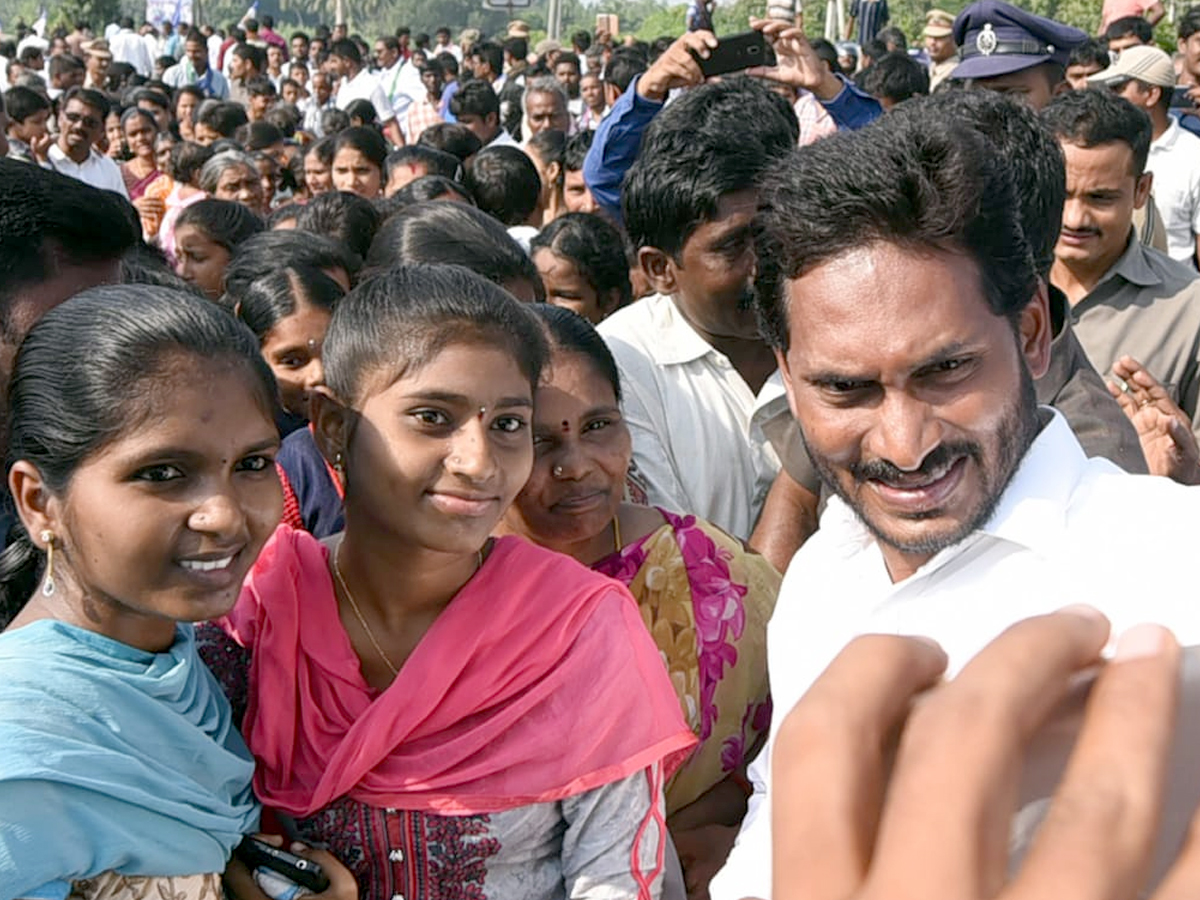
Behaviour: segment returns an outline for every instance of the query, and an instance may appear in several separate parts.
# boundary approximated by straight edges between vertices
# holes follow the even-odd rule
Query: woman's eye
[[[155,483],[162,483],[184,477],[182,471],[176,466],[164,464],[147,467],[138,471],[134,476],[137,480]]]
[[[526,427],[526,423],[522,418],[515,416],[503,416],[497,418],[493,424],[493,427],[502,432],[511,434],[516,433],[522,430]]]
[[[274,460],[269,456],[257,454],[245,458],[240,462],[238,468],[240,471],[261,472],[273,468],[274,464]]]
[[[280,358],[279,364],[282,368],[293,369],[303,368],[308,362],[307,358],[295,355],[291,355]]]
[[[614,423],[609,419],[599,419],[588,422],[584,429],[585,432],[598,431],[608,428]]]
[[[449,424],[449,417],[443,412],[436,410],[418,410],[412,414],[420,423],[430,426],[440,426]]]

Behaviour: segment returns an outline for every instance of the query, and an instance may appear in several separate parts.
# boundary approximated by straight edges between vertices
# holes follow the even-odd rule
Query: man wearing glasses
[[[58,141],[50,148],[48,155],[50,168],[98,188],[115,192],[128,199],[128,194],[119,168],[115,162],[96,150],[93,146],[104,132],[104,123],[109,111],[109,103],[101,93],[85,88],[74,88],[66,94],[60,116]]]

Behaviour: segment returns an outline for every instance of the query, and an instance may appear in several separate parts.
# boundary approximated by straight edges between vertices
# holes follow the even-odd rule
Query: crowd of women
[[[461,173],[481,144],[465,126],[436,125],[424,141],[430,154],[392,158],[376,127],[350,126],[306,148],[263,123],[212,145],[195,143],[195,91],[177,90],[165,127],[137,104],[117,113],[109,134],[146,243],[124,261],[125,285],[90,288],[45,314],[20,347],[7,402],[8,484],[16,516],[0,569],[0,898],[257,897],[268,886],[231,855],[249,833],[322,864],[330,899],[700,897],[731,846],[750,793],[745,774],[770,724],[764,636],[781,577],[761,556],[689,511],[648,507],[638,485],[616,363],[593,325],[636,296],[619,231],[595,213],[569,212],[563,199],[565,135],[542,137],[529,150],[542,181],[533,236],[526,249]],[[396,187],[398,168],[449,157],[451,175],[428,174]]]

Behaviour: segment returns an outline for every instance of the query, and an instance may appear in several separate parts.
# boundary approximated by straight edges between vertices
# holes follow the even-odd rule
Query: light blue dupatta
[[[250,786],[254,763],[232,721],[231,710],[216,681],[198,657],[191,626],[179,625],[175,643],[167,652],[152,654],[62,622],[43,620],[0,635],[0,899],[65,896],[71,881],[112,870],[129,875],[191,875],[223,871],[235,845],[258,826],[259,810]]]

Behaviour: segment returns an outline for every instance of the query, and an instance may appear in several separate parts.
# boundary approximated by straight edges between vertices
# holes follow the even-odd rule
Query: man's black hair
[[[478,80],[465,83],[454,95],[450,101],[450,110],[457,119],[465,115],[474,115],[484,119],[489,115],[495,114],[498,118],[500,110],[499,100],[493,88],[485,82]]]
[[[825,62],[833,74],[844,74],[838,59],[838,51],[835,45],[829,41],[823,38],[815,38],[809,41],[818,58]]]
[[[327,136],[333,136],[352,126],[350,116],[346,110],[330,108],[322,111],[320,117],[321,130]]]
[[[462,163],[482,149],[482,142],[471,130],[458,123],[438,123],[426,129],[417,139],[416,146],[426,146],[451,154]]]
[[[536,207],[541,189],[540,176],[534,164],[524,152],[513,146],[486,147],[477,154],[465,174],[463,183],[473,196],[479,208],[490,214],[506,226],[525,225]]]
[[[1089,148],[1120,141],[1128,145],[1132,151],[1133,175],[1140,176],[1145,172],[1152,136],[1152,127],[1147,113],[1111,91],[1088,90],[1067,92],[1056,97],[1041,113],[1042,121],[1060,141]]]
[[[70,89],[62,96],[60,109],[65,109],[67,104],[74,99],[90,107],[97,112],[102,120],[107,117],[111,109],[111,105],[107,97],[100,91],[77,86]]]
[[[380,217],[373,204],[368,200],[355,194],[343,191],[328,191],[312,199],[304,206],[297,219],[297,229],[319,235],[328,235],[343,244],[360,258],[364,258],[380,224]]]
[[[486,41],[475,44],[470,51],[470,57],[478,58],[488,64],[494,74],[498,76],[503,73],[503,48],[492,42]]]
[[[555,71],[561,65],[565,63],[573,65],[578,72],[582,72],[582,69],[579,57],[574,52],[564,51],[557,58],[554,65]]]
[[[1104,33],[1105,40],[1109,41],[1131,35],[1137,38],[1141,44],[1150,45],[1153,40],[1153,27],[1142,16],[1126,16],[1115,20],[1109,24]]]
[[[900,103],[914,96],[924,95],[929,93],[929,76],[926,68],[905,53],[897,51],[886,54],[862,73],[860,85],[863,90],[880,100],[886,99],[893,105]]]
[[[918,122],[955,121],[973,129],[985,137],[1008,166],[1020,209],[1020,220],[1039,274],[1047,279],[1054,260],[1054,250],[1060,231],[1062,212],[1066,196],[1065,164],[1061,147],[1049,129],[1030,106],[993,91],[966,91],[956,90],[913,100],[891,114],[914,117]]]
[[[1187,40],[1191,35],[1200,31],[1200,5],[1194,5],[1189,7],[1179,18],[1177,29],[1177,35],[1180,40]]]
[[[284,139],[284,134],[278,127],[265,121],[259,121],[246,125],[240,135],[242,144],[248,152],[255,152],[281,143]]]
[[[244,42],[240,42],[233,47],[232,54],[253,65],[255,69],[261,72],[266,68],[266,59],[265,52],[262,48]]]
[[[257,96],[276,97],[278,94],[273,82],[267,76],[258,76],[247,81],[245,87],[248,95],[252,97]]]
[[[873,62],[879,60],[889,52],[885,43],[881,40],[877,38],[861,45],[861,53],[863,57]]]
[[[197,112],[196,123],[204,125],[226,138],[231,138],[236,134],[237,129],[249,121],[244,107],[239,103],[228,101],[219,101],[214,103],[205,103]]]
[[[570,38],[572,46],[576,48],[579,53],[585,53],[590,47],[592,43],[592,39],[589,32],[581,29],[573,33]]]
[[[83,62],[76,57],[70,54],[59,54],[61,55],[51,57],[48,62],[48,73],[51,81],[64,75],[70,73],[83,70],[85,67]]]
[[[363,58],[358,46],[354,41],[348,38],[345,38],[331,43],[328,51],[330,56],[336,56],[344,59],[359,67],[363,65]]]
[[[594,140],[595,133],[590,130],[584,130],[568,137],[565,146],[563,158],[563,172],[582,170],[585,160]]]
[[[604,82],[612,85],[623,94],[628,88],[630,83],[647,69],[647,62],[644,56],[628,49],[623,49],[613,53],[609,63],[604,72]]]
[[[993,313],[1014,322],[1036,293],[1037,273],[1020,220],[1020,210],[1009,168],[991,143],[979,133],[940,116],[888,115],[863,130],[837,133],[789,155],[766,177],[759,199],[758,256],[774,260],[775,278],[758,280],[756,305],[764,338],[772,346],[785,352],[789,346],[787,280],[799,278],[819,266],[876,243],[892,244],[913,252],[959,252],[977,264],[986,299]]]
[[[889,26],[880,30],[876,36],[877,39],[885,45],[891,44],[893,49],[888,52],[896,52],[894,51],[906,52],[908,48],[907,38],[902,30],[895,26]]]
[[[524,61],[528,54],[528,42],[525,38],[519,37],[513,37],[506,39],[503,43],[503,51],[506,52],[515,59]]]
[[[17,86],[9,89],[4,95],[3,106],[7,113],[10,120],[17,123],[23,123],[25,119],[43,110],[48,111],[52,109],[51,102],[42,94],[29,88]]]
[[[1101,69],[1109,67],[1111,59],[1107,47],[1106,41],[1094,38],[1090,38],[1072,49],[1067,66],[1082,65],[1092,66],[1097,64]]]
[[[402,147],[389,153],[385,162],[385,180],[390,178],[392,171],[399,167],[411,165],[422,165],[428,175],[440,175],[453,180],[458,173],[460,162],[458,158],[449,153],[422,144],[415,144]]]
[[[741,76],[692,89],[668,106],[655,118],[646,132],[637,158],[625,179],[621,199],[625,226],[635,248],[650,246],[677,258],[694,231],[715,215],[719,201],[728,194],[754,189],[768,166],[796,146],[800,129],[793,109],[786,100],[757,81]]]
[[[115,193],[97,189],[77,179],[19,161],[0,158],[0,336],[8,336],[11,330],[9,303],[19,289],[40,283],[51,277],[64,262],[79,264],[117,259],[140,240],[140,225],[131,205]]]

